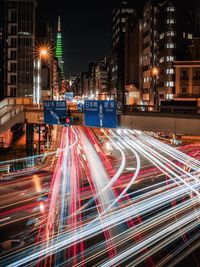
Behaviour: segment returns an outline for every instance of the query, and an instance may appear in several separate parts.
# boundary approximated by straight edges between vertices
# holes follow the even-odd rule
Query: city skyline
[[[110,55],[111,45],[111,21],[112,9],[115,5],[116,1],[112,0],[108,2],[104,0],[99,2],[87,0],[83,2],[77,1],[68,3],[67,7],[63,0],[51,3],[44,1],[39,1],[38,9],[40,14],[40,18],[49,20],[53,27],[56,28],[57,18],[59,13],[61,17],[61,26],[63,41],[63,48],[65,72],[69,74],[73,73],[77,74],[82,71],[87,71],[88,67],[88,62],[93,61],[97,61],[100,59]],[[135,3],[133,2],[133,6],[137,8],[141,8],[145,0]],[[45,14],[42,12],[46,7]]]

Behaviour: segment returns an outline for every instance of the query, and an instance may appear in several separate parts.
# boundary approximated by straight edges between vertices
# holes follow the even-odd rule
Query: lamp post
[[[35,103],[39,104],[41,100],[41,90],[42,76],[41,78],[42,70],[42,63],[45,59],[45,61],[49,68],[50,74],[50,81],[51,81],[51,67],[52,51],[51,46],[47,45],[44,45],[40,46],[40,45],[36,47],[36,56],[35,73],[34,82],[35,84],[34,89],[35,93],[34,100]],[[52,96],[51,96],[53,99],[53,92],[51,92]],[[50,86],[51,86],[51,82],[50,82]]]
[[[154,99],[154,106],[156,107],[156,111],[158,111],[158,107],[159,103],[158,94],[157,81],[159,73],[159,68],[155,66],[155,67],[152,68],[153,84],[154,93],[153,91]]]

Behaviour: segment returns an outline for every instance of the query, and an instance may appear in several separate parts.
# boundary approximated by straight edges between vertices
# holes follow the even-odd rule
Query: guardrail
[[[4,112],[1,116],[0,114],[0,126],[3,125],[20,113],[24,110],[24,106],[18,105],[17,106],[9,107],[10,108],[6,110],[5,113]]]
[[[126,111],[131,112],[147,112],[164,113],[162,112],[170,113],[174,113],[181,114],[179,113],[186,114],[200,114],[200,107],[184,106],[176,106],[162,105],[158,106],[150,105],[125,105],[123,111],[126,112]]]

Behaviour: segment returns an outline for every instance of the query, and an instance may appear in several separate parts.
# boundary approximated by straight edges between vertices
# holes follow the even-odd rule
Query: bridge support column
[[[29,157],[33,157],[34,155],[34,124],[30,123],[26,123],[26,148],[27,156]]]

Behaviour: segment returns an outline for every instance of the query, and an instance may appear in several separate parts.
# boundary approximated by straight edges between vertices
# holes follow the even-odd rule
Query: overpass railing
[[[149,105],[125,105],[123,111],[126,112],[145,112],[166,113],[185,114],[200,114],[200,107],[194,106],[196,107],[190,106],[175,106],[163,105],[159,106]]]

